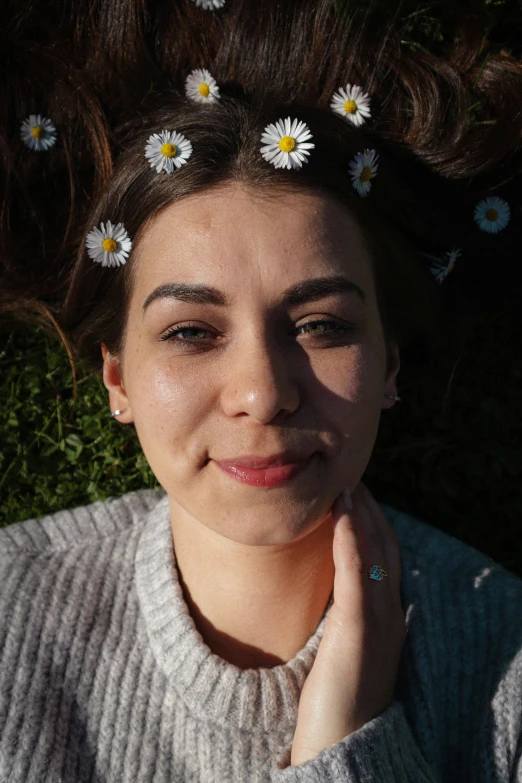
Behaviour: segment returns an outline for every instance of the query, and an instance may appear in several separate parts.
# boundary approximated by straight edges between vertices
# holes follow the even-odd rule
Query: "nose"
[[[287,415],[298,409],[300,401],[298,379],[296,374],[297,368],[280,344],[274,339],[257,331],[243,337],[228,353],[229,366],[223,380],[221,402],[224,413],[230,417],[246,415],[260,423],[267,424],[279,415]]]

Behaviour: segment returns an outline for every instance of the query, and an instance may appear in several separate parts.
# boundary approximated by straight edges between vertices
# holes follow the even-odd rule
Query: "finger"
[[[336,500],[332,508],[332,521],[334,525],[333,552],[333,557],[335,569],[334,582],[334,605],[337,609],[342,611],[343,621],[349,622],[353,620],[352,613],[358,617],[364,598],[365,560],[357,527],[353,513],[347,510],[342,494]]]
[[[334,505],[333,511],[335,525],[333,547],[333,556],[335,568],[334,583],[334,608],[335,623],[341,626],[351,626],[355,623],[362,623],[370,606],[374,606],[380,614],[389,614],[389,600],[388,591],[384,585],[374,586],[368,575],[368,570],[371,565],[378,565],[386,569],[385,552],[382,540],[375,536],[371,515],[361,502],[354,499],[352,510],[348,510],[341,495]],[[375,607],[376,602],[383,605]],[[366,544],[361,543],[364,537]]]
[[[382,530],[377,520],[373,509],[367,502],[367,490],[359,484],[352,496],[353,509],[366,564],[366,578],[368,582],[383,581],[388,577],[376,580],[369,577],[369,569],[376,565],[388,574],[390,564]]]
[[[368,522],[368,529],[372,529],[375,540],[380,539],[383,555],[383,562],[375,561],[379,565],[386,570],[392,587],[398,595],[400,591],[401,573],[401,554],[399,537],[387,519],[378,503],[365,485],[360,482],[357,488],[357,495],[358,505],[364,508],[364,512],[372,520]]]

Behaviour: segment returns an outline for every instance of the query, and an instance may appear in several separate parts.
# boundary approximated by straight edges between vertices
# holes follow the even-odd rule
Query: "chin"
[[[288,544],[296,541],[308,534],[319,526],[325,521],[328,511],[320,513],[309,504],[298,503],[289,501],[275,504],[264,503],[261,509],[259,505],[246,509],[242,514],[237,515],[237,507],[222,522],[208,520],[203,523],[222,536],[239,543],[254,546],[272,546]]]

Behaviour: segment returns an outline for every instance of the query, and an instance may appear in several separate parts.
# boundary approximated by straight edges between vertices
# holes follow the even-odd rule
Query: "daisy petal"
[[[114,266],[120,266],[124,264],[131,250],[132,243],[122,223],[119,223],[113,226],[110,220],[106,224],[100,222],[100,228],[95,227],[86,235],[86,245],[88,256],[94,261],[101,264],[103,267]]]
[[[307,140],[313,137],[305,122],[288,117],[283,119],[279,119],[273,124],[269,124],[261,135],[261,141],[263,145],[260,150],[263,157],[276,168],[298,169],[306,162],[309,155],[309,150],[316,146]]]

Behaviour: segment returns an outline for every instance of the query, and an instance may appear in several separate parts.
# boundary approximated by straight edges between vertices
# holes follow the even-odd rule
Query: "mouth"
[[[313,452],[307,451],[292,451],[288,450],[286,451],[272,454],[266,456],[250,454],[226,459],[221,459],[215,460],[221,465],[230,465],[244,468],[259,469],[266,469],[296,463],[309,458]]]
[[[291,480],[308,468],[314,461],[317,451],[310,455],[302,457],[286,454],[273,455],[269,457],[263,457],[251,455],[227,460],[215,460],[216,465],[224,472],[238,481],[254,486],[269,488],[280,486]]]

